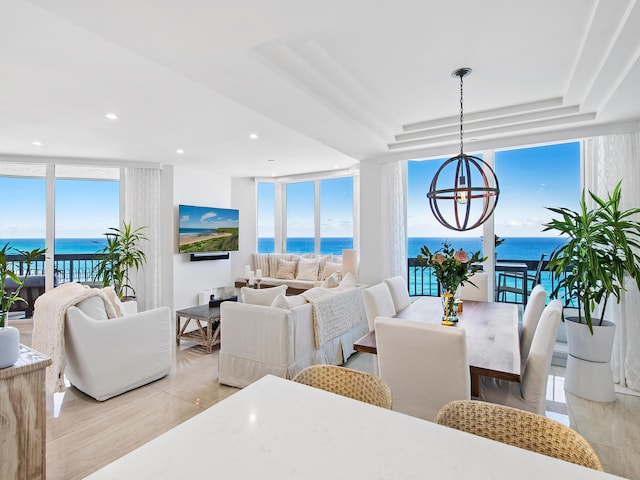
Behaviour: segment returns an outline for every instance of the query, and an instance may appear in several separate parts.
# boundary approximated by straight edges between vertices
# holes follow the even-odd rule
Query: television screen
[[[224,252],[239,250],[239,211],[235,209],[228,209],[197,206],[179,205],[179,253]]]

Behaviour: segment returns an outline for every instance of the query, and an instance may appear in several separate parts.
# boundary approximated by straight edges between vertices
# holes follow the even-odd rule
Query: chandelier
[[[480,158],[463,153],[463,77],[471,73],[471,68],[460,68],[452,72],[452,76],[460,78],[460,153],[444,162],[433,178],[427,195],[432,213],[443,226],[453,230],[464,231],[473,229],[483,224],[492,214],[498,201],[499,191],[498,181],[493,169]]]

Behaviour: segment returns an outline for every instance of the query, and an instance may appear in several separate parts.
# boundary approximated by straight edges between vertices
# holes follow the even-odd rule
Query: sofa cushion
[[[244,287],[241,288],[241,296],[243,303],[267,306],[271,306],[275,298],[279,295],[286,295],[287,285],[281,285],[281,286],[263,289],[255,289]]]
[[[301,258],[297,264],[297,268],[296,279],[301,280],[307,280],[314,281],[317,279],[318,273],[319,263],[318,259],[311,259]]]
[[[263,277],[267,277],[272,276],[269,267],[269,254],[265,254],[255,253],[253,256],[254,271],[261,270]]]
[[[107,320],[108,316],[106,311],[104,302],[102,298],[98,296],[91,296],[77,303],[76,306],[79,309],[89,317],[95,320]]]
[[[295,279],[295,276],[297,261],[289,261],[281,259],[278,262],[278,268],[276,273],[275,278],[284,279],[291,279],[291,280]]]
[[[357,281],[354,275],[350,272],[348,272],[341,281],[339,286],[342,288],[352,288],[357,287]]]
[[[305,304],[307,301],[304,297],[300,295],[286,296],[281,294],[276,297],[270,307],[284,308],[290,310],[295,307]]]
[[[342,264],[337,262],[327,261],[324,266],[323,270],[321,274],[321,280],[324,280],[330,276],[335,273],[341,274],[342,268]]]
[[[338,275],[338,273],[334,273],[328,277],[324,280],[320,286],[324,288],[334,288],[339,286],[340,282]]]

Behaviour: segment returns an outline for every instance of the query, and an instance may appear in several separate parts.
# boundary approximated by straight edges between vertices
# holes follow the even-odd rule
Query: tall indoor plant
[[[633,280],[640,289],[640,223],[632,217],[640,215],[640,208],[621,210],[621,181],[606,198],[602,198],[589,191],[589,195],[594,205],[592,209],[588,205],[586,194],[583,190],[578,211],[562,208],[548,208],[559,216],[545,225],[544,231],[555,230],[568,237],[568,241],[554,250],[547,266],[558,282],[550,295],[555,298],[564,290],[566,307],[572,300],[576,302],[578,313],[577,318],[567,317],[567,330],[569,353],[564,388],[580,396],[600,401],[615,401],[610,363],[615,324],[603,320],[608,302],[612,299],[620,303],[626,278]],[[600,305],[599,318],[594,315]]]
[[[103,249],[98,252],[98,257],[94,272],[95,281],[101,281],[103,287],[113,286],[116,293],[120,298],[125,298],[130,290],[130,296],[135,296],[135,290],[130,283],[130,269],[138,269],[146,264],[146,256],[141,247],[142,242],[148,240],[142,231],[147,227],[143,226],[133,229],[130,223],[123,222],[122,228],[109,228],[109,232],[105,233],[107,244]]]
[[[26,301],[20,297],[20,293],[26,281],[30,274],[31,263],[45,253],[46,249],[35,249],[28,251],[12,248],[8,242],[0,249],[0,369],[13,365],[17,360],[19,356],[19,332],[16,328],[7,326],[8,314],[11,307],[15,302]],[[26,264],[26,270],[22,277],[18,276],[11,268],[13,261],[7,259],[13,249],[19,257],[18,260]],[[12,291],[8,291],[7,279],[12,279],[16,286]]]

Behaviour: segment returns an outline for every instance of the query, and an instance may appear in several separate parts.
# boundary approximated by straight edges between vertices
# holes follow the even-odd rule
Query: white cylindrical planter
[[[615,395],[613,377],[610,363],[616,324],[608,321],[603,321],[601,326],[593,325],[593,336],[586,324],[582,324],[569,320],[576,317],[567,317],[565,322],[569,352],[567,362],[565,377],[565,389],[570,393],[589,400],[601,402],[615,402]]]
[[[18,329],[14,327],[4,327],[0,329],[0,369],[14,365],[18,360],[20,353],[20,338]]]

